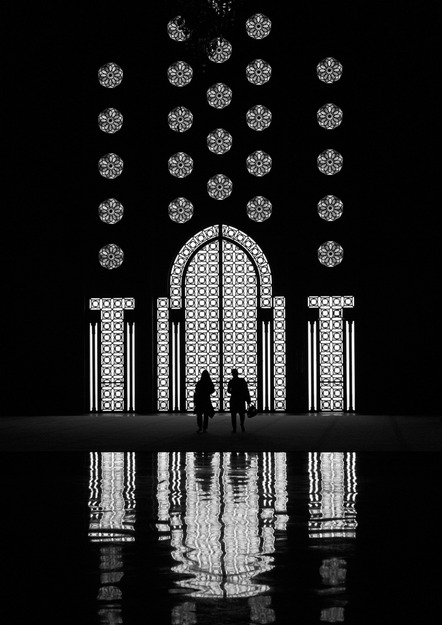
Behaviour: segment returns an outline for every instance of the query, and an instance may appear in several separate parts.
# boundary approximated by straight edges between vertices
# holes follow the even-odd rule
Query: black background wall
[[[15,4],[5,18],[8,32],[4,127],[7,139],[4,205],[2,213],[4,386],[2,408],[4,414],[73,414],[87,411],[86,359],[87,301],[90,296],[135,296],[137,303],[137,385],[138,411],[152,411],[153,309],[157,296],[167,296],[167,273],[177,252],[190,236],[213,223],[228,223],[247,232],[263,248],[273,270],[275,294],[287,297],[288,410],[306,410],[303,364],[308,294],[354,294],[357,325],[357,405],[359,412],[437,412],[441,374],[439,318],[440,298],[439,205],[439,24],[435,8],[402,3],[306,3],[302,6],[246,0],[237,4],[237,26],[225,36],[233,43],[233,57],[225,66],[201,65],[167,37],[166,22],[178,13],[174,2],[148,3],[144,9],[128,3],[96,2],[87,7],[72,5],[53,7]],[[272,127],[259,138],[245,126],[245,110],[261,101],[273,111]],[[204,144],[206,133],[221,124],[233,134],[234,146],[226,157],[210,156]],[[272,173],[256,182],[244,171],[245,156],[259,147],[273,156]],[[231,106],[223,112],[208,110],[204,89],[221,79],[231,86],[234,94]],[[219,170],[231,176],[235,186],[231,198],[220,203],[207,197],[204,181]],[[173,181],[167,170],[167,158],[180,149],[194,156],[195,170],[186,181]],[[344,200],[344,216],[335,223],[324,223],[316,214],[316,201],[330,192]],[[247,200],[260,192],[270,198],[275,212],[265,224],[251,222],[244,211]],[[180,57],[194,65],[194,81],[181,91],[167,83],[167,67]],[[272,80],[262,88],[248,85],[243,68],[254,58],[265,58],[273,67]],[[245,18],[260,10],[273,19],[272,35],[259,43],[245,34]],[[332,146],[344,155],[344,169],[335,177],[322,176],[316,168],[317,153]],[[194,114],[194,127],[183,136],[170,132],[166,113],[179,103],[188,106]],[[167,214],[168,203],[179,194],[191,198],[196,208],[194,218],[182,226],[171,222]],[[345,111],[341,128],[328,132],[316,125],[316,110],[330,100]],[[333,86],[324,85],[316,77],[316,64],[326,56],[335,56],[344,66],[343,78]],[[317,246],[332,238],[344,246],[344,262],[332,270],[317,263]],[[103,180],[97,170],[97,159],[109,150],[122,156],[126,167],[117,181]],[[105,197],[118,197],[125,207],[124,220],[112,227],[99,221],[96,208]],[[116,136],[102,134],[97,127],[97,114],[108,106],[116,106],[124,115],[124,127]],[[99,267],[97,251],[109,241],[122,246],[126,259],[121,268],[110,272]],[[103,89],[97,82],[97,68],[112,59],[124,69],[124,81],[116,90]]]

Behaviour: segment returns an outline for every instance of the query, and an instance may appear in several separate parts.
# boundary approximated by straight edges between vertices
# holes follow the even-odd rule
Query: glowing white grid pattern
[[[101,324],[101,411],[121,411],[125,410],[124,380],[125,374],[124,353],[125,349],[124,330],[124,310],[132,310],[136,307],[134,298],[91,298],[89,304],[90,310],[100,310]]]
[[[246,253],[233,242],[222,239],[222,289],[223,303],[222,307],[223,329],[223,375],[222,379],[226,388],[226,383],[231,377],[231,368],[237,368],[240,376],[246,377],[251,397],[256,399],[257,395],[257,276],[253,265]],[[230,397],[224,392],[224,410],[228,412]]]
[[[170,362],[169,333],[169,298],[158,298],[157,303],[157,406],[159,411],[165,411],[169,410],[169,384]]]
[[[285,307],[285,298],[281,296],[275,296],[273,309],[274,323],[273,332],[274,364],[274,407],[275,411],[284,411],[286,408],[286,330]]]
[[[354,308],[354,296],[308,296],[308,308],[319,308],[319,384],[320,410],[328,411],[337,410],[344,410],[344,333],[343,308]]]
[[[196,383],[203,369],[207,369],[214,383],[220,378],[220,331],[219,308],[219,239],[210,242],[197,252],[188,265],[185,278],[185,373],[186,395],[186,410],[193,410],[194,406],[193,397]],[[219,401],[220,397],[218,385],[215,383],[215,392],[212,396],[212,400],[215,410],[219,410]]]

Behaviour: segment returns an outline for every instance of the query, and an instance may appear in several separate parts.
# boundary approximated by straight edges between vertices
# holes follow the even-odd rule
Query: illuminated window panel
[[[169,302],[168,298],[158,298],[157,303],[157,406],[159,411],[165,411],[169,410],[169,382],[170,368],[169,335]]]
[[[286,411],[286,329],[285,306],[285,297],[274,297],[274,302],[273,313],[274,317],[273,326],[273,351],[274,349],[273,362],[274,406],[275,411]]]
[[[310,452],[308,461],[309,483],[309,519],[308,526],[310,538],[320,539],[329,538],[355,538],[357,523],[356,505],[357,489],[356,464],[356,454],[351,452],[326,452],[320,453]]]
[[[135,400],[135,344],[134,323],[130,323],[130,328],[125,324],[124,311],[135,309],[135,300],[131,298],[91,298],[89,304],[90,310],[100,310],[100,333],[99,338],[96,326],[90,331],[90,382],[91,410],[112,411],[134,410]],[[98,400],[98,390],[100,390],[100,400]]]
[[[158,539],[170,542],[172,558],[175,562],[171,570],[181,578],[173,583],[182,589],[185,595],[192,598],[248,598],[260,596],[270,588],[254,578],[273,569],[275,565],[273,555],[278,534],[285,531],[288,519],[286,512],[287,501],[286,457],[284,453],[251,454],[211,453],[202,455],[176,452],[158,454],[157,471]],[[264,605],[271,614],[270,598]],[[251,606],[258,610],[259,605],[252,602]]]
[[[324,411],[355,410],[354,391],[354,322],[344,322],[343,308],[354,308],[354,296],[309,296],[308,301],[308,308],[319,308],[319,321],[309,322],[308,336],[309,410],[317,410],[319,397],[319,410]],[[349,324],[353,329],[350,337]]]
[[[186,272],[185,285],[185,353],[186,375],[186,410],[193,410],[193,396],[196,383],[204,369],[208,370],[210,375],[215,382],[220,378],[220,363],[219,336],[220,330],[219,307],[219,241],[215,240],[209,243],[197,252],[189,264]],[[215,392],[212,396],[212,400],[215,410],[219,410],[219,403],[220,399],[219,386],[215,383]]]

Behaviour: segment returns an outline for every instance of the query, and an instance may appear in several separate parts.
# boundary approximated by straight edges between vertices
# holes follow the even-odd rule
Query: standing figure
[[[227,391],[230,395],[230,407],[232,426],[232,432],[236,434],[236,415],[238,412],[240,419],[240,423],[242,432],[245,432],[244,424],[246,409],[246,401],[249,406],[251,399],[247,383],[245,379],[239,377],[237,368],[231,370],[232,377],[228,383]]]
[[[208,423],[208,417],[213,416],[214,412],[210,396],[215,390],[213,383],[207,370],[204,370],[201,375],[200,379],[196,384],[194,396],[194,406],[197,417],[198,433],[207,431]]]

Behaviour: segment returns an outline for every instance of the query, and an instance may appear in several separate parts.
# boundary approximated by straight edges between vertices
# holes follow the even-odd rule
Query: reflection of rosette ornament
[[[232,90],[228,86],[223,83],[216,83],[209,88],[206,93],[207,97],[207,101],[209,105],[217,109],[222,109],[226,107],[231,103],[232,97]]]
[[[105,223],[110,224],[114,224],[118,222],[122,219],[124,211],[123,205],[117,200],[113,198],[110,198],[100,203],[98,211],[100,219]]]
[[[246,20],[246,31],[248,35],[252,38],[257,40],[262,39],[266,37],[270,34],[272,25],[271,21],[268,17],[261,13],[256,13]]]
[[[124,254],[122,249],[118,246],[114,244],[107,244],[100,249],[99,254],[99,262],[102,267],[111,270],[119,267],[122,265],[124,258]]]
[[[340,79],[342,75],[343,69],[342,65],[339,61],[332,57],[327,57],[317,64],[317,75],[320,80],[328,84],[334,83]]]
[[[114,179],[122,174],[124,165],[123,160],[117,155],[113,153],[108,153],[99,159],[98,167],[100,174],[104,177],[108,179]]]
[[[168,161],[168,165],[169,173],[173,176],[179,178],[183,178],[187,176],[192,172],[193,168],[193,160],[187,153],[183,152],[178,152],[170,157]]]
[[[250,219],[257,222],[262,222],[266,220],[271,216],[272,212],[272,203],[266,198],[262,196],[256,196],[247,203],[247,214]]]
[[[107,108],[100,113],[98,117],[98,123],[100,130],[108,134],[114,134],[122,128],[123,122],[123,115],[117,109],[113,108]]]
[[[207,136],[207,146],[210,151],[218,155],[222,155],[229,151],[232,145],[232,135],[228,132],[222,128],[218,128],[213,131]]]
[[[168,124],[170,129],[176,132],[184,132],[190,129],[192,125],[193,121],[193,116],[190,110],[183,106],[178,106],[170,111],[168,115]]]
[[[168,213],[171,220],[177,223],[184,223],[188,221],[192,218],[194,210],[193,205],[189,200],[183,197],[179,197],[169,203],[168,209]]]
[[[337,197],[333,195],[327,195],[319,200],[317,207],[318,213],[321,218],[327,221],[331,222],[336,220],[342,216],[343,210],[343,202]]]
[[[246,76],[249,82],[255,85],[262,85],[266,83],[271,79],[272,69],[269,63],[262,59],[256,59],[248,64],[246,68]]]
[[[207,184],[207,191],[210,197],[217,200],[223,200],[230,196],[232,192],[233,184],[231,180],[227,176],[223,174],[218,174],[210,178]]]
[[[272,159],[269,154],[261,150],[256,150],[247,157],[246,162],[248,172],[254,176],[261,177],[269,173],[272,167]]]
[[[343,116],[343,111],[339,107],[332,103],[327,103],[318,109],[317,114],[317,118],[318,124],[322,127],[326,129],[335,129],[341,124]]]
[[[319,154],[317,158],[317,165],[320,172],[326,175],[334,175],[341,171],[343,164],[343,158],[340,153],[333,149],[328,149]]]
[[[118,86],[122,82],[123,76],[123,71],[121,67],[115,63],[109,62],[99,68],[98,73],[98,79],[101,86],[108,88],[114,88]]]
[[[215,63],[223,63],[227,61],[231,56],[232,52],[232,46],[229,41],[222,37],[218,37],[209,42],[207,55],[210,60]]]
[[[334,241],[327,241],[318,248],[318,259],[320,263],[327,267],[334,267],[341,263],[343,259],[344,250],[339,244]]]
[[[167,73],[168,79],[171,84],[177,87],[183,87],[189,84],[192,79],[193,75],[193,70],[191,66],[187,63],[181,60],[176,62],[169,66]]]
[[[247,111],[246,116],[246,120],[249,127],[253,130],[257,131],[261,131],[266,129],[270,126],[272,119],[272,114],[270,110],[266,107],[262,105],[255,105]]]
[[[190,37],[190,33],[185,25],[185,20],[179,15],[169,21],[167,25],[167,31],[170,38],[175,41],[180,42],[186,41]]]

